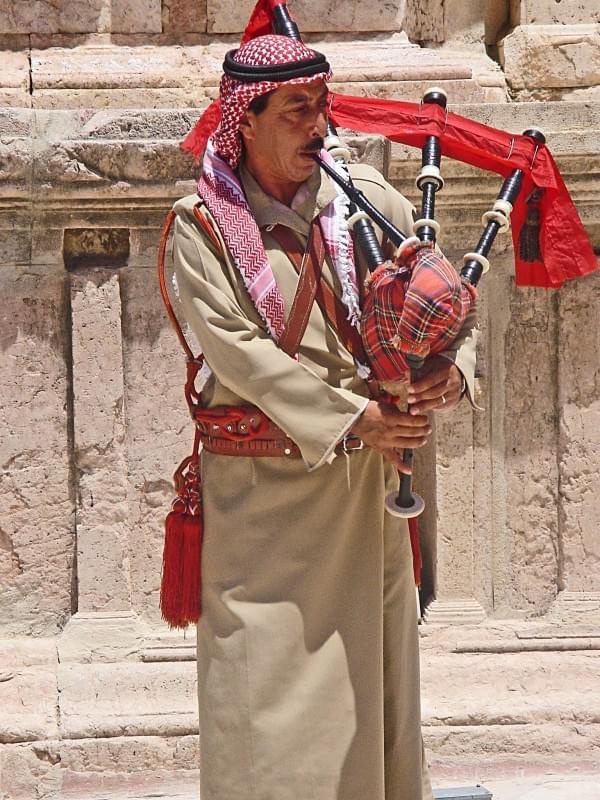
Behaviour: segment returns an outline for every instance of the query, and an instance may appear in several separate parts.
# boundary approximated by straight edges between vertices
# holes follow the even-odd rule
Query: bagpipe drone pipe
[[[560,174],[540,132],[532,128],[521,135],[508,133],[447,111],[444,92],[431,89],[420,104],[368,97],[353,97],[330,92],[326,147],[335,162],[335,170],[319,159],[320,166],[345,190],[350,198],[349,224],[371,274],[361,321],[361,332],[373,376],[391,395],[415,376],[426,357],[445,349],[459,332],[476,294],[476,285],[489,266],[488,256],[496,235],[512,227],[517,285],[553,288],[598,269],[595,254]],[[365,133],[375,133],[422,150],[422,168],[416,182],[423,195],[421,213],[409,237],[384,217],[352,183],[347,166],[349,155],[337,136],[335,125]],[[466,255],[459,275],[434,245],[440,228],[434,218],[436,193],[443,187],[440,165],[442,155],[500,174],[505,180],[493,207],[483,216],[484,232],[474,249]],[[300,39],[300,33],[285,4],[274,0],[258,0],[242,38],[242,45],[257,36],[274,33]],[[182,145],[199,159],[220,118],[219,102],[214,100]],[[387,510],[398,516],[412,517],[422,512],[423,501],[412,492],[410,476],[401,475],[400,493],[387,499]],[[380,246],[371,219],[397,248],[393,261],[387,260]],[[404,462],[410,464],[413,453],[405,451]]]

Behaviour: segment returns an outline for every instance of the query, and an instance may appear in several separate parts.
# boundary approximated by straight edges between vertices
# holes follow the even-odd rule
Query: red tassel
[[[199,469],[197,458],[186,458],[177,471],[175,478],[178,494],[166,519],[160,597],[160,606],[162,617],[171,628],[184,628],[199,621],[201,609],[201,552],[203,533],[202,505],[200,493]]]
[[[413,568],[415,584],[418,588],[421,584],[421,579],[422,561],[420,544],[418,526],[418,518],[414,517],[415,518],[409,518],[408,522],[411,545],[413,561]]]

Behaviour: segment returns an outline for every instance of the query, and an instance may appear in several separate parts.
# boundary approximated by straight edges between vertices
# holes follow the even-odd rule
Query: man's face
[[[284,86],[276,90],[268,99],[267,108],[258,115],[248,110],[240,126],[240,132],[244,140],[246,162],[256,178],[263,187],[274,181],[283,184],[299,184],[308,179],[317,166],[310,154],[318,152],[321,148],[327,125],[326,110],[328,91],[324,81],[318,80],[307,84]]]

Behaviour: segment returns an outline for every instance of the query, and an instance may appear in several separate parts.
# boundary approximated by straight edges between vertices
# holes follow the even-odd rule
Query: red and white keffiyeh
[[[242,149],[239,127],[242,118],[252,100],[283,85],[308,83],[317,80],[329,80],[331,73],[328,67],[321,73],[279,81],[241,82],[225,74],[220,83],[220,124],[210,138],[203,158],[202,171],[198,184],[198,191],[218,225],[253,302],[273,338],[278,341],[284,331],[284,305],[262,242],[259,229],[249,207],[235,170],[241,157]],[[360,311],[352,242],[345,220],[348,201],[343,192],[336,187],[336,199],[321,211],[319,220],[326,245],[342,287],[342,300],[347,305],[349,318],[357,325]],[[258,67],[287,66],[313,60],[319,55],[298,41],[282,36],[269,35],[255,38],[235,53],[235,61],[241,65]],[[331,158],[322,150],[321,156],[333,163]]]

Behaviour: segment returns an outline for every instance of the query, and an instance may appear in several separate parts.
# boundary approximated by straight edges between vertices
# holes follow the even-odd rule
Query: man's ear
[[[239,129],[240,133],[244,140],[251,140],[255,138],[254,121],[252,112],[246,111],[240,121],[239,125]]]

